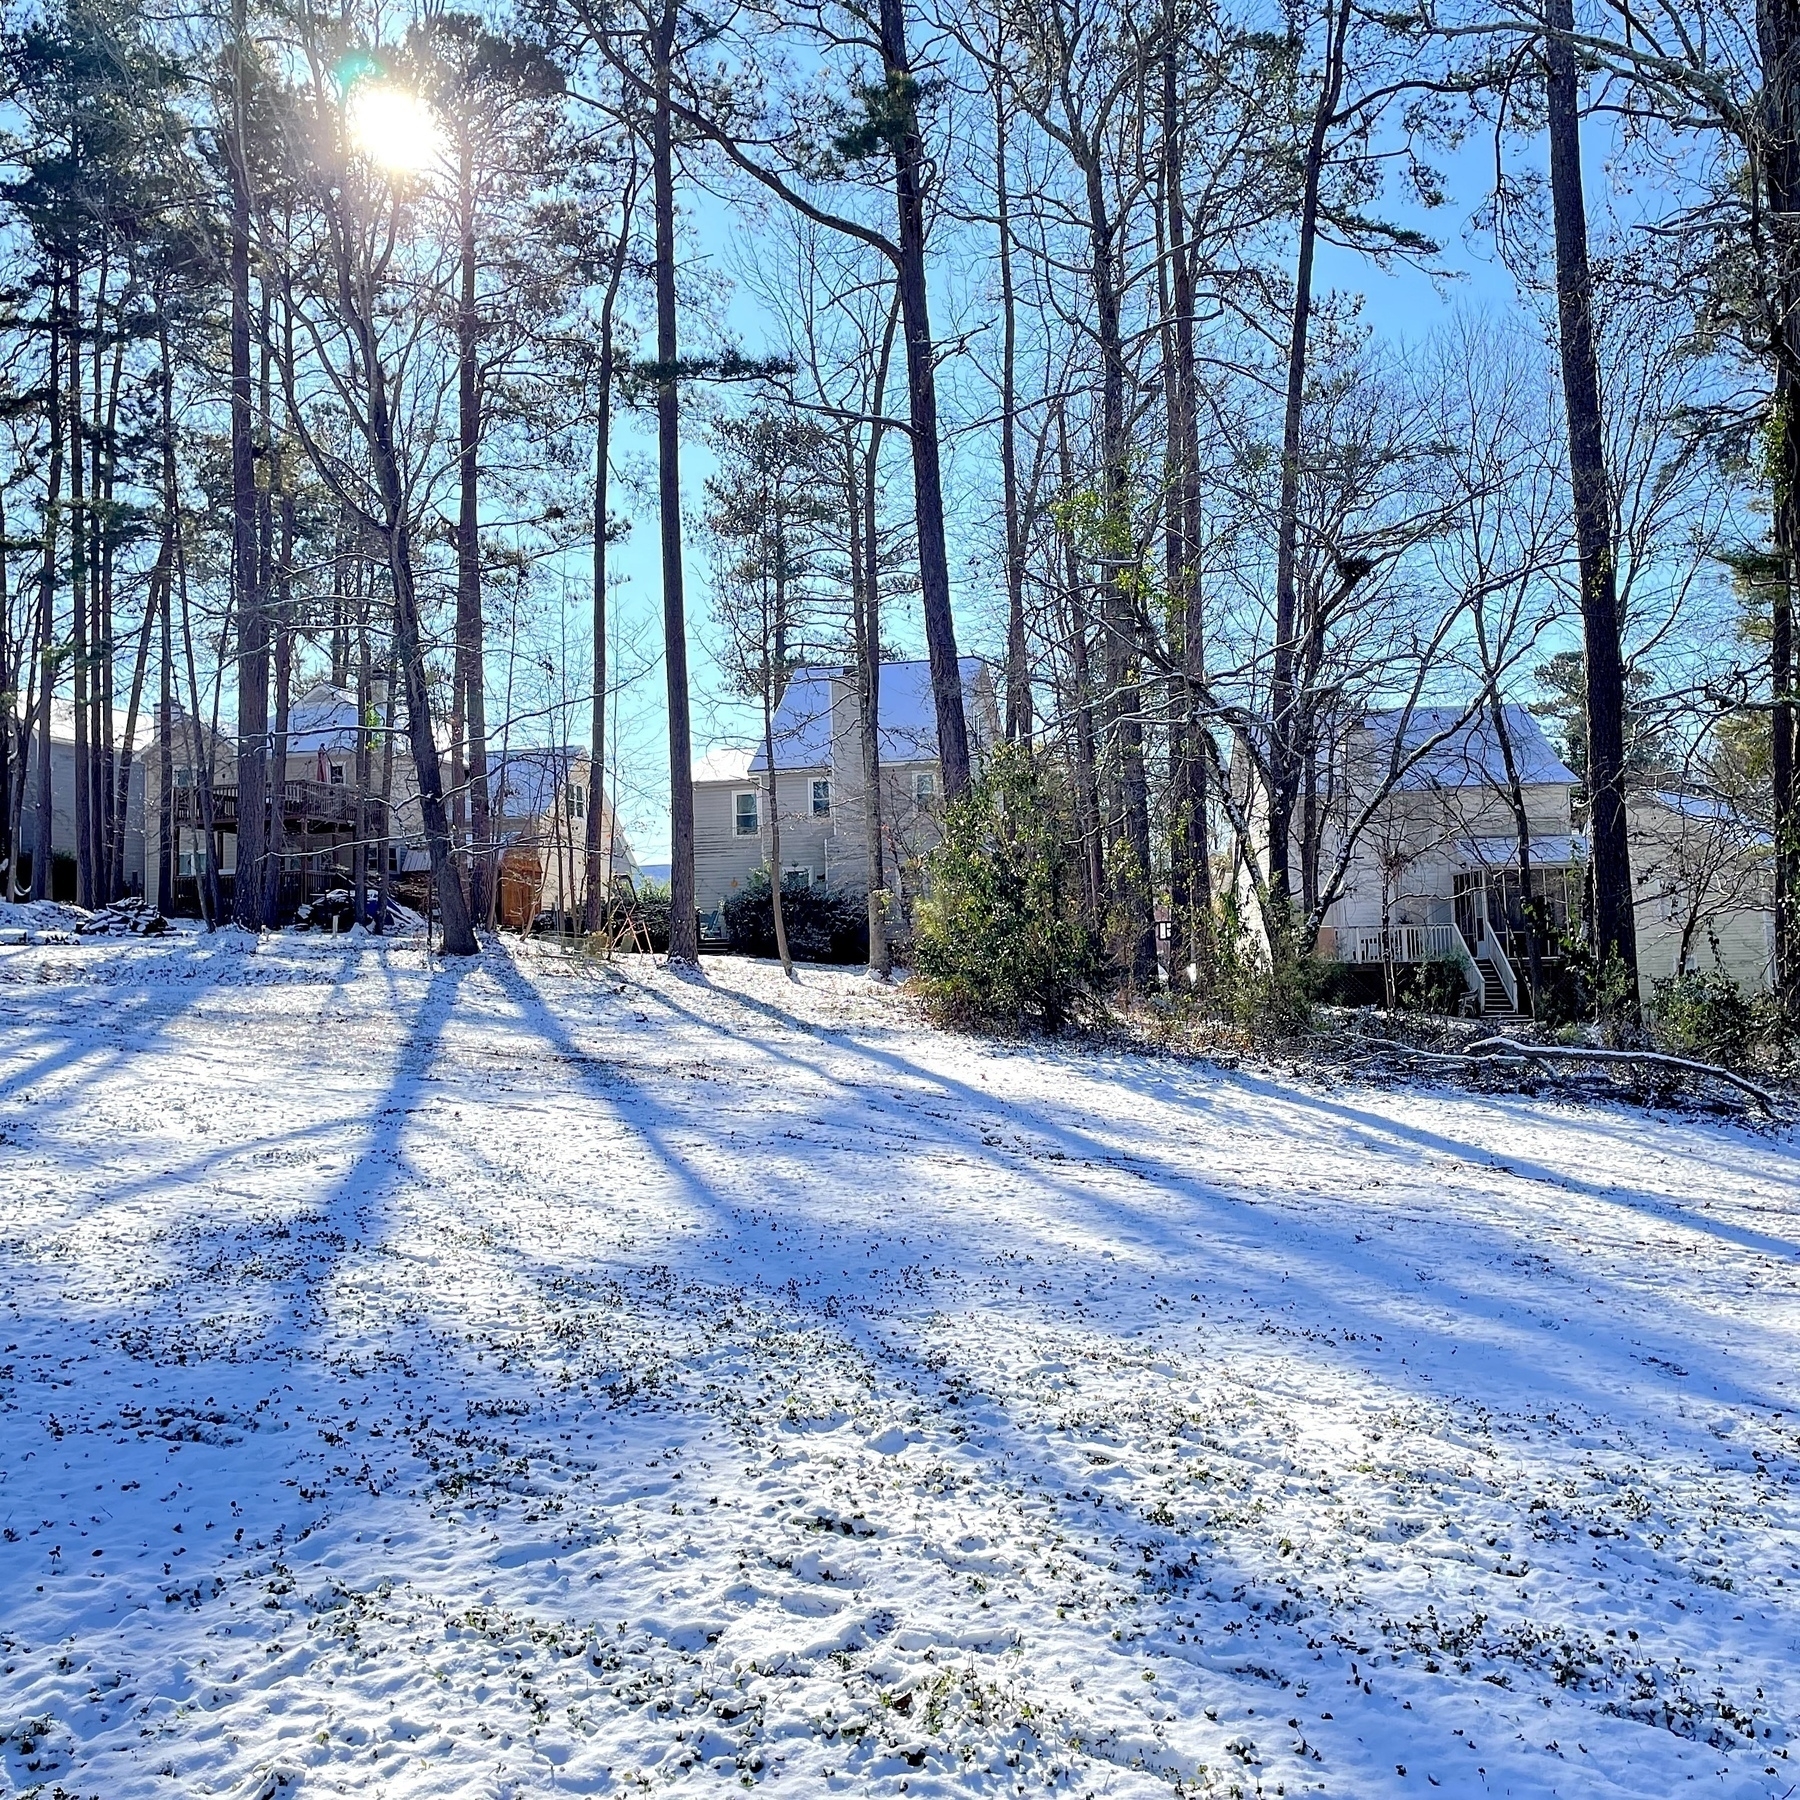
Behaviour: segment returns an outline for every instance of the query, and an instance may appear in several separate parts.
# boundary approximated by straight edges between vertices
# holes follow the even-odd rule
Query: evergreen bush
[[[868,952],[867,902],[862,894],[830,886],[795,886],[783,887],[783,916],[790,954],[797,962],[852,963],[866,960]],[[777,955],[769,870],[765,867],[754,872],[746,886],[725,901],[724,928],[733,950],[750,956],[771,957]]]
[[[1015,747],[1001,747],[980,782],[946,811],[944,839],[928,860],[928,890],[915,909],[917,983],[930,1009],[941,1021],[969,1027],[1015,1031],[1036,1027],[1050,1032],[1098,1006],[1110,972],[1084,902],[1072,809],[1054,770]]]
[[[638,915],[644,926],[652,949],[657,954],[666,954],[668,949],[672,908],[672,888],[670,882],[644,881],[636,889]]]
[[[1762,1047],[1773,1043],[1778,1036],[1776,1008],[1763,996],[1750,994],[1728,974],[1718,970],[1688,971],[1655,984],[1648,1012],[1648,1023],[1659,1049],[1738,1070],[1751,1066]]]

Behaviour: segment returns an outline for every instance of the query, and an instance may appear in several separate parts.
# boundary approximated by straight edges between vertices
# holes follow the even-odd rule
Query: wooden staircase
[[[1486,957],[1478,957],[1477,964],[1482,979],[1481,1012],[1483,1019],[1499,1025],[1525,1023],[1525,1015],[1515,1010],[1509,1001],[1504,982],[1492,961]]]

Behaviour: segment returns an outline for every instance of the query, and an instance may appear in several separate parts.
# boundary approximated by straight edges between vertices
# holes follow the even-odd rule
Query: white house
[[[1772,836],[1716,795],[1666,788],[1632,796],[1627,806],[1634,888],[1634,911],[1641,988],[1647,998],[1656,982],[1689,970],[1718,970],[1751,991],[1769,991],[1773,984],[1775,933]]]
[[[774,793],[784,883],[864,890],[867,871],[864,781],[855,672],[842,666],[808,665],[793,670],[774,718]],[[886,880],[902,903],[916,889],[921,861],[939,839],[943,787],[929,665],[921,660],[883,663],[879,679],[878,736],[881,767],[881,819]],[[770,773],[761,743],[751,749],[715,751],[695,767],[696,906],[712,916],[771,859]],[[1000,733],[990,671],[978,658],[962,658],[960,667],[971,754],[977,765]]]
[[[51,871],[45,888],[53,897],[72,900],[75,894],[75,715],[72,703],[60,698],[52,701],[49,721],[51,796],[50,843]],[[146,867],[145,814],[145,759],[153,728],[150,710],[140,708],[127,802],[123,848],[123,875],[128,891],[143,892]],[[39,731],[32,729],[22,772],[16,765],[11,772],[15,780],[23,780],[18,848],[23,858],[35,854],[39,842],[38,799]],[[115,711],[111,722],[115,761],[125,745],[127,714]],[[9,719],[6,729],[17,729]]]
[[[1366,822],[1351,849],[1343,891],[1325,913],[1319,953],[1352,962],[1454,960],[1463,967],[1471,998],[1485,1012],[1518,1012],[1528,946],[1516,818],[1501,740],[1487,708],[1464,720],[1465,707],[1367,713],[1353,724],[1334,763],[1319,858],[1324,880],[1338,862],[1352,822],[1380,791],[1398,757],[1402,772]],[[1586,845],[1574,829],[1575,776],[1556,754],[1531,712],[1509,704],[1502,713],[1526,817],[1533,894],[1543,902],[1553,935],[1579,914]]]

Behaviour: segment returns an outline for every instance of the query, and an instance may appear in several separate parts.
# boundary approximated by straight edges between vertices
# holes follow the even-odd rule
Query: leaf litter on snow
[[[177,933],[147,940],[0,947],[0,1408],[0,1793],[508,1795],[624,1793],[722,1781],[810,1793],[1336,1794],[1789,1792],[1796,1702],[1796,1162],[1791,1141],[1715,1123],[1400,1088],[1307,1092],[1263,1075],[1052,1045],[985,1046],[925,1029],[902,999],[845,973],[717,961],[694,983],[634,959],[599,966],[507,945],[459,967],[410,944]]]

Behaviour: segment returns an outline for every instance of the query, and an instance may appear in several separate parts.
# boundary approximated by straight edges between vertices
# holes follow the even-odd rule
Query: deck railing
[[[1382,964],[1390,962],[1401,964],[1453,960],[1461,967],[1469,992],[1482,993],[1482,977],[1475,958],[1457,925],[1453,924],[1431,926],[1405,925],[1367,928],[1355,927],[1339,929],[1336,940],[1340,960],[1357,963]]]
[[[1402,925],[1339,930],[1338,939],[1342,960],[1360,963],[1412,963],[1453,958],[1456,953],[1454,940],[1460,936],[1454,924],[1439,926]]]
[[[313,828],[325,827],[355,829],[357,822],[357,798],[355,789],[347,785],[292,779],[280,785],[284,823]],[[224,784],[213,789],[213,822],[219,828],[235,830],[238,822],[238,786]],[[202,824],[200,792],[189,786],[173,790],[175,823],[196,828]],[[376,796],[364,796],[362,803],[365,829],[372,835],[381,835],[382,803]]]

